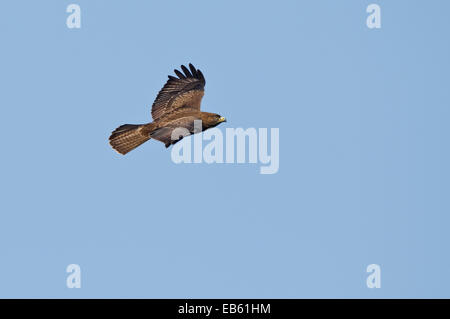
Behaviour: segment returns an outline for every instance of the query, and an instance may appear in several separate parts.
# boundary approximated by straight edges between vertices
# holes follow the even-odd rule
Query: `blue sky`
[[[449,219],[449,85],[450,63],[448,1],[195,1],[7,1],[0,4],[0,106],[2,152],[0,170],[0,297],[89,297],[208,298],[222,297],[311,298],[450,297]],[[162,144],[152,140],[124,157],[114,153],[107,141],[110,132],[120,124],[149,122],[152,101],[174,67],[191,62],[204,72],[207,84],[202,109],[224,115],[229,121],[219,128],[280,128],[280,169],[276,175],[259,175],[259,164],[175,164]],[[368,29],[366,8],[371,2],[381,5],[382,29]],[[373,263],[381,265],[381,289],[369,289],[366,285],[366,266]],[[66,288],[66,266],[79,263],[82,274],[81,289]],[[66,28],[66,8],[71,3],[80,4],[82,29]]]

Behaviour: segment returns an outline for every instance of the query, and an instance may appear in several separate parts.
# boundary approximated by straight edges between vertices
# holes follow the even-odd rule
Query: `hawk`
[[[147,124],[136,125],[134,124],[127,124],[120,126],[112,132],[109,141],[112,148],[122,155],[126,154],[150,139],[154,139],[164,143],[166,148],[178,142],[185,136],[197,133],[216,126],[227,120],[222,116],[214,113],[204,112],[200,110],[201,101],[204,94],[205,78],[200,70],[189,64],[189,69],[183,65],[181,67],[182,72],[176,69],[174,70],[176,77],[169,75],[166,83],[159,92],[152,106],[151,114],[154,121]],[[196,126],[197,121],[201,121],[201,128]],[[174,131],[179,128],[183,129],[180,131]],[[178,132],[183,132],[183,134],[178,134]]]

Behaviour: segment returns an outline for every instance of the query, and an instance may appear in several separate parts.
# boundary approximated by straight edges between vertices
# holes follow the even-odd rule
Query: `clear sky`
[[[450,99],[449,1],[335,1],[259,1],[122,1],[88,0],[19,1],[5,0],[0,3],[0,138],[1,142],[0,191],[0,297],[148,297],[152,298],[219,297],[292,298],[315,297],[450,297],[449,217],[450,207],[449,133]],[[229,121],[219,128],[280,128],[280,171],[275,175],[260,175],[258,164],[175,164],[163,144],[152,140],[123,157],[111,150],[107,137],[119,124],[150,122],[150,106],[173,68],[191,62],[203,71],[207,83],[202,109],[224,115]],[[66,28],[66,8],[71,2],[81,5],[81,29]],[[77,263],[81,268],[81,289],[66,288],[66,266]],[[381,5],[381,29],[368,29],[366,8],[371,2]],[[377,263],[381,268],[381,289],[366,287],[366,266]]]

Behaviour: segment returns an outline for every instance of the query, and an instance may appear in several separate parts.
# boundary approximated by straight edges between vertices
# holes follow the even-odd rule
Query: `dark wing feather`
[[[183,73],[176,69],[174,71],[175,73],[180,79],[184,79],[185,77]]]
[[[193,77],[189,70],[183,65],[181,65],[181,67],[185,75],[185,76],[189,78],[189,77]]]
[[[190,67],[191,72],[194,77],[198,77],[197,72],[197,71],[193,65],[191,64],[189,64],[189,69]]]
[[[181,107],[191,108],[196,110],[200,110],[201,100],[204,94],[205,79],[201,71],[196,69],[192,64],[189,64],[190,72],[184,65],[180,66],[184,73],[184,74],[178,70],[173,70],[178,77],[178,78],[171,76],[158,94],[152,106],[152,116],[154,120],[162,117]]]

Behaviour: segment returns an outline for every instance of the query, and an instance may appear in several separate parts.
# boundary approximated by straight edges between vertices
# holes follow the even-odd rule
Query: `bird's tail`
[[[109,142],[113,149],[119,153],[124,155],[139,146],[151,138],[148,133],[144,133],[142,129],[145,125],[138,125],[126,124],[121,126],[114,130],[109,138]]]

